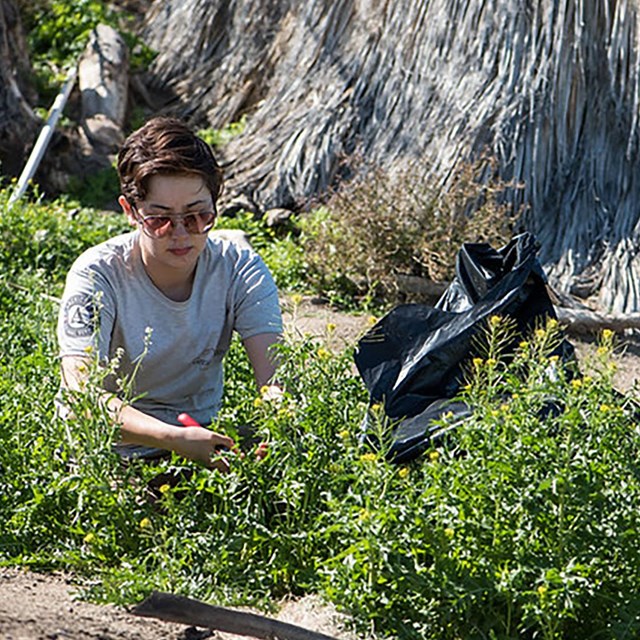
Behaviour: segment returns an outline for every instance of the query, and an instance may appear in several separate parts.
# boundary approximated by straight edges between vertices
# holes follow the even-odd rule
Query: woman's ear
[[[133,226],[137,226],[137,221],[132,207],[124,195],[119,195],[118,201],[123,211],[127,217],[129,222]]]

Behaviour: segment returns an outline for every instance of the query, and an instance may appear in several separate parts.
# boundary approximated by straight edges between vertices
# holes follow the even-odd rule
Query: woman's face
[[[168,276],[175,277],[184,271],[185,277],[190,277],[207,240],[207,231],[212,225],[215,218],[215,209],[210,192],[200,176],[192,174],[172,174],[170,175],[155,175],[150,179],[146,198],[132,206],[121,196],[120,202],[132,225],[140,227],[140,245],[144,264],[150,275]]]

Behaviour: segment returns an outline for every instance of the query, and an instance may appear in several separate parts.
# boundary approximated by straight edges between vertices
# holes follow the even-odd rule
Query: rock
[[[103,114],[98,114],[86,120],[84,124],[84,130],[89,140],[94,143],[97,143],[107,148],[115,151],[123,143],[124,139],[122,129],[112,120],[107,116]]]
[[[417,276],[402,274],[397,274],[396,279],[399,290],[404,293],[409,294],[422,296],[428,298],[439,298],[447,288],[448,284],[443,282],[435,282],[431,280]]]
[[[293,211],[283,208],[273,208],[265,211],[264,217],[266,224],[269,227],[281,226],[289,222],[293,214]]]
[[[81,93],[82,127],[91,142],[104,147],[113,153],[124,140],[122,129],[125,121],[127,107],[129,78],[128,69],[128,52],[125,42],[117,31],[109,26],[100,24],[92,32],[89,41],[80,61],[78,71],[79,86]]]
[[[258,213],[259,209],[251,197],[241,193],[236,195],[228,201],[226,201],[220,204],[220,212],[223,217],[234,217],[243,211],[253,213],[254,215]]]
[[[215,229],[209,232],[209,237],[219,238],[234,243],[240,248],[252,250],[253,249],[248,236],[243,230],[235,229]]]

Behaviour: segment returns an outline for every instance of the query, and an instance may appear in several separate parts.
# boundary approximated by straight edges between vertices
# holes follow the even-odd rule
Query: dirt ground
[[[71,577],[58,574],[40,574],[16,569],[0,568],[0,639],[12,640],[199,640],[203,638],[214,638],[220,640],[232,640],[242,637],[135,616],[124,608],[91,604],[77,599],[78,586]],[[342,314],[307,299],[294,306],[289,300],[285,304],[285,329],[293,336],[314,336],[337,349],[354,343],[373,321],[368,315],[356,316]],[[276,618],[342,640],[355,640],[355,636],[348,630],[348,620],[338,614],[334,608],[323,603],[317,598],[309,597],[283,603]],[[620,340],[624,350],[615,358],[618,365],[616,384],[621,391],[629,391],[640,376],[640,340],[631,336]],[[586,361],[595,348],[591,341],[569,338],[576,348],[580,362]]]
[[[4,640],[201,640],[208,638],[219,640],[238,640],[246,637],[135,616],[126,609],[109,605],[96,605],[77,599],[78,586],[71,577],[60,574],[42,574],[14,569],[0,568],[0,637]],[[355,636],[345,626],[345,619],[332,608],[313,596],[284,602],[278,614],[273,618],[342,640],[355,640]]]

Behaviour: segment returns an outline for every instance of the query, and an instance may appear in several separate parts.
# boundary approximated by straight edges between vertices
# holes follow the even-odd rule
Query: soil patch
[[[109,605],[97,605],[77,599],[78,586],[70,577],[59,573],[45,574],[10,568],[0,568],[0,638],[7,640],[201,640],[208,638],[219,640],[240,640],[246,637],[134,616],[126,608]],[[314,631],[343,640],[355,640],[356,636],[347,630],[345,617],[338,614],[334,608],[322,602],[318,597],[309,596],[304,598],[283,602],[275,618]]]

